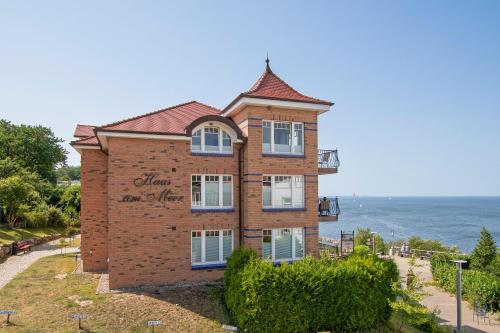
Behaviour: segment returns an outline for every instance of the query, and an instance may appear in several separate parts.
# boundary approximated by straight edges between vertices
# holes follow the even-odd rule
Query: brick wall
[[[237,247],[239,238],[238,177],[238,145],[235,145],[234,154],[230,157],[196,156],[190,154],[190,141],[128,139],[124,138],[109,138],[109,169],[108,173],[109,191],[109,232],[108,237],[110,264],[109,262],[110,288],[134,287],[153,284],[154,285],[212,280],[222,277],[223,269],[200,270],[192,271],[191,266],[191,230],[233,229],[233,247]],[[234,212],[191,213],[191,174],[233,174],[233,192]],[[158,173],[158,179],[167,180],[171,183],[167,186],[157,185],[149,185],[138,187],[134,184],[134,179],[141,177],[146,173]],[[166,189],[170,191],[168,195],[177,197],[175,201],[158,201],[159,193]],[[150,199],[142,201],[124,201],[124,195],[139,196]]]
[[[318,187],[317,146],[317,116],[316,112],[269,107],[249,106],[232,117],[233,121],[247,134],[248,140],[244,150],[244,181],[243,188],[244,198],[243,219],[244,236],[243,241],[245,245],[255,248],[260,255],[262,248],[262,239],[256,237],[261,234],[260,229],[265,229],[293,227],[305,227],[306,254],[313,255],[318,255],[318,224],[317,209]],[[266,174],[289,175],[304,175],[305,187],[305,211],[295,211],[263,212],[262,207],[262,177]],[[303,158],[291,157],[276,157],[262,156],[262,120],[274,120],[300,122],[304,122],[304,141],[305,153]]]
[[[107,176],[107,155],[100,150],[92,149],[83,149],[81,159],[81,254],[83,262],[83,267],[85,271],[102,271],[107,269],[107,259],[108,255],[107,250],[108,217]]]
[[[318,186],[317,149],[317,116],[316,112],[248,106],[232,118],[248,137],[246,144],[235,144],[233,156],[193,156],[190,151],[190,141],[122,138],[108,137],[108,156],[99,150],[82,150],[82,255],[85,271],[109,270],[111,288],[137,287],[145,285],[198,282],[222,278],[223,269],[192,270],[191,262],[191,230],[233,229],[234,249],[240,244],[239,169],[238,157],[241,152],[243,161],[242,180],[242,243],[262,252],[262,229],[304,227],[306,255],[318,255],[318,227],[317,206]],[[234,212],[191,212],[191,174],[229,174],[233,176],[233,194]],[[295,175],[304,175],[305,187],[305,211],[267,212],[262,210],[262,174]],[[304,157],[269,157],[262,154],[262,120],[275,120],[304,122]],[[141,185],[141,180],[148,174],[155,174],[156,183]]]

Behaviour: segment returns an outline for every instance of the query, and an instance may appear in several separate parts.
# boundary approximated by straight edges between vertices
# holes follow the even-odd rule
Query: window
[[[270,259],[273,261],[282,261],[297,260],[304,257],[304,236],[302,228],[284,228],[280,229],[263,229],[263,241],[262,254],[263,258]]]
[[[199,151],[202,149],[201,146],[201,130],[202,129],[198,130],[192,135],[192,150],[195,151]]]
[[[192,175],[191,194],[192,199],[191,204],[191,208],[229,208],[233,207],[233,190],[232,175]]]
[[[303,142],[304,140],[303,123],[272,121],[266,120],[262,122],[262,150],[264,153],[289,154],[296,154],[300,155],[304,154]]]
[[[273,175],[274,176],[264,175],[262,183],[262,203],[264,208],[304,208],[304,185],[303,176]]]
[[[222,129],[218,127],[212,126],[203,126],[203,127],[193,132],[191,139],[191,151],[194,152],[217,153],[228,154],[232,154],[232,138],[227,132]]]
[[[227,258],[230,256],[233,250],[233,237],[232,230],[198,230],[196,231],[192,231],[191,242],[191,259],[192,265],[225,263]]]

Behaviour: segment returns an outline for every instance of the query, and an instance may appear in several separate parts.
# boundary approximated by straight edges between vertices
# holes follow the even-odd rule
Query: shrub
[[[346,259],[335,261],[324,258],[320,259],[306,258],[291,265],[285,263],[276,267],[270,262],[258,258],[254,252],[244,249],[235,251],[229,260],[224,282],[226,303],[238,326],[249,332],[303,332],[323,330],[340,331],[365,331],[378,326],[389,318],[391,311],[389,301],[395,297],[391,284],[400,278],[394,262],[371,256],[352,256]]]
[[[427,240],[417,236],[413,236],[409,238],[408,243],[410,249],[416,249],[428,251],[455,252],[457,251],[457,248],[452,247],[448,247],[444,245],[439,241],[435,240]]]
[[[49,227],[64,226],[69,223],[69,218],[64,214],[60,208],[59,208],[42,203],[33,210],[25,213],[24,215],[24,219],[26,223],[26,227],[30,228]]]
[[[473,269],[464,269],[462,272],[462,291],[465,298],[471,302],[476,301],[488,306],[495,311],[500,310],[500,278],[486,272]],[[431,260],[431,266],[433,277],[438,286],[451,293],[456,293],[456,270],[455,265],[451,262],[452,256],[440,254],[434,254]],[[464,259],[464,256],[456,258]]]
[[[364,245],[356,245],[354,248],[354,254],[361,256],[367,256],[373,253],[372,252],[372,251],[368,246]]]
[[[499,248],[499,253],[496,254],[495,258],[490,264],[487,268],[486,271],[493,275],[494,275],[500,278],[500,250]]]

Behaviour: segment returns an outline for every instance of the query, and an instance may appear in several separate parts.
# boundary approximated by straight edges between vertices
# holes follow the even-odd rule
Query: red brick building
[[[336,150],[318,151],[317,134],[318,115],[329,110],[333,103],[303,95],[292,88],[272,72],[267,61],[265,70],[251,89],[239,95],[225,108],[221,110],[193,101],[103,126],[78,125],[72,145],[81,155],[81,202],[82,258],[85,271],[109,271],[110,288],[118,288],[208,281],[222,277],[226,259],[239,245],[252,246],[260,255],[276,262],[298,260],[307,255],[318,255],[318,221],[336,219],[335,202],[318,203],[318,174],[336,173],[338,164]]]

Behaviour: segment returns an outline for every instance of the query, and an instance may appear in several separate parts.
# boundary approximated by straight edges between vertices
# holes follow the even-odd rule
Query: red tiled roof
[[[220,110],[215,108],[195,101],[192,101],[187,103],[181,104],[171,107],[121,121],[98,127],[97,130],[125,132],[151,133],[162,134],[185,134],[185,130],[186,126],[199,117],[207,115],[216,115],[220,114]]]
[[[330,105],[334,105],[332,102],[307,96],[300,93],[291,87],[279,77],[272,72],[268,64],[260,77],[249,90],[241,94],[242,96],[251,97],[268,98],[292,101],[306,102],[311,103]]]
[[[93,129],[96,127],[92,125],[85,125],[77,124],[77,126],[74,133],[73,137],[83,138],[91,136],[95,135],[94,134]]]
[[[96,136],[89,136],[89,137],[73,141],[69,144],[74,145],[89,145],[94,146],[99,145],[99,143]]]
[[[270,99],[300,102],[315,103],[313,104],[333,105],[332,102],[311,97],[302,94],[290,86],[273,72],[269,66],[268,61],[266,61],[267,63],[264,71],[259,78],[248,91],[242,93],[227,106],[224,111],[228,110],[233,105],[242,97],[249,97]]]

